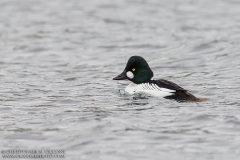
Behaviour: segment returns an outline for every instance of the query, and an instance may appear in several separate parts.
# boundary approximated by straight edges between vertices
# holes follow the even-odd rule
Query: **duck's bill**
[[[125,69],[122,73],[114,78],[112,79],[115,80],[123,80],[127,79],[126,73]]]

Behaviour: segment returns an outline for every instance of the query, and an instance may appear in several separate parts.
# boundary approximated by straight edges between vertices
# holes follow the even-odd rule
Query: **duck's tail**
[[[197,101],[195,102],[202,102],[209,101],[209,99],[207,98],[197,98]]]
[[[185,90],[177,90],[173,95],[165,97],[167,99],[173,99],[179,102],[202,102],[207,101],[210,99],[204,98],[198,98],[193,95],[187,91]]]

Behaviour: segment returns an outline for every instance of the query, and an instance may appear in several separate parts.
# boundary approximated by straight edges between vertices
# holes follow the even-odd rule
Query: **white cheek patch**
[[[133,79],[134,77],[133,73],[130,71],[129,70],[126,74],[128,78]]]

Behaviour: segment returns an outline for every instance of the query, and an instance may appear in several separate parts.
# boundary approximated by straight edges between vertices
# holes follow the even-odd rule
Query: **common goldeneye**
[[[128,85],[124,90],[130,94],[138,93],[139,92],[143,92],[154,96],[161,97],[168,99],[173,99],[180,102],[199,102],[209,100],[205,98],[198,98],[188,92],[188,91],[174,83],[163,79],[153,80],[150,79],[153,77],[153,73],[145,59],[139,56],[134,56],[130,57],[124,70],[121,74],[114,78],[112,79],[115,80],[123,80],[127,79],[131,81],[132,83]]]

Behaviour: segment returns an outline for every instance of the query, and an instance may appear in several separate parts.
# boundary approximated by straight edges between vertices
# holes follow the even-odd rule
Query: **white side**
[[[137,85],[138,84],[130,83],[125,89],[126,92],[130,94],[134,94],[136,91],[135,92]]]
[[[153,96],[160,97],[164,97],[168,96],[173,95],[174,92],[176,92],[175,90],[171,90],[166,88],[161,88],[159,87],[155,84],[151,84],[147,83],[139,84],[138,85],[133,83],[130,83],[125,89],[126,92],[130,94],[139,93],[141,92],[149,94]]]

